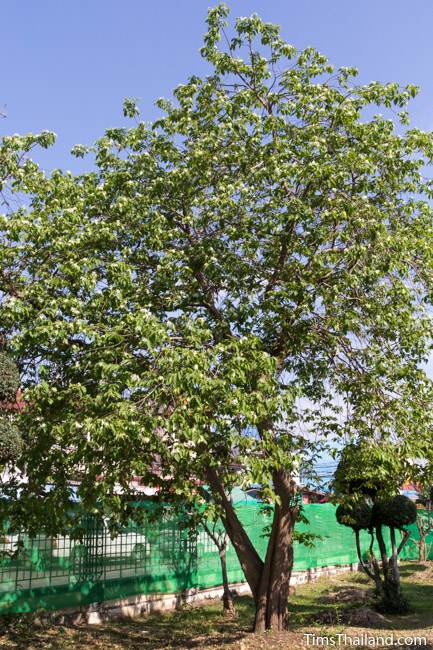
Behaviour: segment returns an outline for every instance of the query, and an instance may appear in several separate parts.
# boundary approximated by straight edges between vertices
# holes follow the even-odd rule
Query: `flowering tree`
[[[256,629],[287,627],[286,605],[293,559],[293,530],[298,513],[295,474],[300,458],[316,454],[316,439],[356,433],[368,436],[380,429],[383,436],[402,440],[402,458],[426,453],[430,443],[431,386],[419,364],[428,354],[431,326],[428,314],[432,274],[431,181],[424,179],[424,166],[433,156],[433,137],[416,129],[406,129],[406,104],[417,89],[390,84],[355,85],[353,68],[334,69],[323,56],[311,48],[298,52],[281,38],[278,28],[255,16],[237,19],[232,34],[224,32],[228,10],[221,4],[210,11],[202,54],[211,69],[207,78],[192,77],[174,91],[174,101],[158,100],[161,118],[149,125],[140,121],[134,101],[125,101],[125,115],[136,120],[130,128],[110,128],[92,148],[94,171],[77,176],[57,170],[46,176],[20,153],[32,145],[23,137],[4,138],[1,155],[7,159],[9,186],[27,201],[1,218],[0,277],[2,329],[25,366],[28,406],[25,412],[26,448],[20,464],[29,477],[8,515],[30,519],[50,507],[52,525],[61,525],[72,477],[80,479],[79,494],[86,507],[110,509],[113,519],[130,515],[117,487],[128,490],[131,475],[191,502],[201,501],[197,482],[208,484],[256,602]],[[264,497],[275,506],[266,557],[258,555],[225,492],[227,484],[260,482]],[[393,121],[370,108],[397,109],[403,126],[396,132]],[[83,156],[87,147],[77,146],[73,153]],[[54,489],[43,494],[47,481]]]

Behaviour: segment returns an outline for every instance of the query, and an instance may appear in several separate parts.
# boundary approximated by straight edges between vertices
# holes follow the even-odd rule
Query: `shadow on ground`
[[[71,650],[79,647],[84,650],[85,648],[143,650],[193,649],[200,650],[211,650],[215,648],[236,647],[250,633],[253,614],[253,603],[251,598],[243,597],[236,600],[237,617],[233,620],[223,617],[221,601],[213,601],[203,606],[186,606],[177,611],[161,613],[156,612],[141,618],[129,619],[121,619],[96,626],[83,625],[67,627],[39,624],[29,619],[27,625],[23,616],[17,626],[10,626],[4,635],[0,635],[0,648],[27,650]]]
[[[256,635],[250,633],[254,614],[253,600],[245,595],[236,599],[237,618],[233,620],[223,617],[221,601],[211,601],[199,606],[185,606],[178,611],[152,614],[139,618],[113,621],[99,626],[64,627],[38,623],[30,616],[20,618],[0,635],[0,650],[70,650],[78,648],[82,650],[167,650],[172,649],[219,650],[295,650],[306,647],[304,635],[306,631],[333,636],[346,629],[352,635],[384,633],[427,635],[428,641],[424,648],[433,650],[433,562],[428,564],[406,563],[401,568],[404,590],[413,607],[411,612],[404,616],[384,616],[373,611],[371,582],[362,573],[340,574],[298,587],[289,602],[291,632]]]

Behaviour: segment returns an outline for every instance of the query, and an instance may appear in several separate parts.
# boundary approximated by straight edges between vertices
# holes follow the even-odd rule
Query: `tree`
[[[417,508],[410,499],[397,493],[406,476],[413,473],[414,467],[404,462],[399,448],[386,441],[370,441],[362,440],[356,444],[352,443],[342,450],[340,461],[335,472],[334,485],[337,491],[337,497],[342,501],[335,512],[339,523],[352,528],[355,533],[357,552],[360,564],[365,572],[375,583],[380,608],[391,613],[406,611],[408,604],[401,591],[398,558],[410,536],[408,526],[417,520]],[[366,563],[361,547],[360,530],[367,530],[370,536],[370,543]],[[388,557],[383,528],[388,526],[390,533],[391,555]],[[377,559],[374,550],[375,541],[379,548],[380,564]],[[401,532],[402,538],[397,546],[396,530]],[[421,466],[418,471],[425,472],[425,467]]]
[[[354,503],[347,505],[340,504],[337,509],[336,514],[339,523],[350,527],[354,530],[356,537],[356,544],[358,556],[361,566],[367,575],[375,582],[376,594],[379,598],[379,607],[388,613],[402,613],[407,611],[408,604],[401,591],[400,576],[398,564],[398,558],[408,539],[410,534],[406,527],[416,521],[416,506],[411,500],[401,494],[392,498],[375,502],[372,506],[365,502]],[[362,529],[368,530],[371,540],[367,554],[368,562],[365,561],[361,548],[360,533]],[[388,558],[383,531],[383,525],[390,528],[391,554]],[[375,540],[379,547],[381,564],[377,559],[374,552],[374,546]],[[398,546],[396,539],[396,529],[402,533],[402,538]]]
[[[20,464],[28,476],[28,484],[8,487],[10,496],[19,489],[20,498],[8,501],[9,517],[25,517],[29,527],[47,507],[54,512],[46,525],[61,525],[71,477],[80,479],[79,494],[85,507],[109,509],[120,521],[129,515],[127,503],[118,497],[118,485],[127,490],[131,475],[193,503],[201,500],[195,488],[199,480],[209,486],[256,603],[256,629],[287,627],[287,601],[293,558],[293,532],[299,509],[295,473],[299,458],[314,457],[320,443],[341,436],[382,437],[399,447],[403,459],[431,454],[432,387],[420,365],[429,352],[431,325],[428,311],[432,274],[432,186],[423,171],[433,154],[433,136],[407,127],[406,104],[417,88],[375,82],[356,86],[354,68],[334,69],[323,55],[311,48],[298,52],[281,38],[278,29],[255,16],[237,19],[232,35],[224,32],[228,10],[222,5],[210,10],[202,54],[211,70],[206,78],[193,77],[174,91],[174,101],[157,100],[162,117],[149,126],[139,120],[135,102],[125,101],[125,115],[136,120],[130,128],[111,128],[91,149],[95,165],[91,172],[77,176],[57,170],[47,176],[32,165],[23,171],[18,157],[24,142],[17,136],[3,141],[11,169],[9,185],[27,201],[1,219],[1,326],[12,347],[26,363],[28,409],[22,414],[29,440]],[[266,558],[259,557],[225,492],[232,482],[261,484],[264,497],[275,505]],[[397,108],[403,125],[398,132],[391,118],[371,112],[378,106],[391,113]],[[87,147],[77,146],[74,155],[83,156]],[[54,489],[42,492],[48,480]]]
[[[218,551],[221,565],[221,571],[223,586],[223,610],[225,615],[230,616],[235,616],[235,611],[232,594],[228,577],[227,566],[227,559],[228,535],[221,521],[218,519],[216,520],[203,522],[203,527],[206,533],[214,543]]]
[[[228,576],[227,565],[227,551],[229,543],[228,535],[221,518],[223,513],[217,503],[213,501],[212,494],[209,489],[203,486],[197,486],[197,490],[201,493],[205,507],[197,508],[191,513],[190,520],[190,527],[192,534],[197,535],[198,530],[202,529],[214,544],[218,552],[220,562],[223,592],[223,611],[225,616],[232,617],[236,615],[233,599]],[[233,485],[225,485],[225,495],[228,501],[233,505],[232,496]]]
[[[433,487],[429,484],[424,486],[417,502],[426,509],[425,511],[419,510],[417,511],[416,524],[418,532],[418,537],[417,544],[419,552],[419,560],[424,563],[428,558],[427,545],[426,541],[429,534],[433,529],[433,514],[432,510],[433,496]]]
[[[424,562],[428,560],[427,545],[426,541],[428,535],[433,529],[433,519],[431,509],[426,512],[422,512],[418,511],[416,518],[416,524],[418,532],[418,537],[419,561]]]

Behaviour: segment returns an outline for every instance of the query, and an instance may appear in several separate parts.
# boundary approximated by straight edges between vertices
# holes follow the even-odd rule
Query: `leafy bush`
[[[15,363],[6,353],[0,351],[0,402],[6,402],[15,400],[16,393],[20,383],[20,375]]]
[[[0,417],[0,465],[9,462],[15,461],[21,453],[23,448],[23,442],[18,429],[7,417]]]

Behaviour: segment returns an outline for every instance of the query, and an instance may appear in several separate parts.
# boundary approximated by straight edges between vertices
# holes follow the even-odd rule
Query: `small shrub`
[[[13,360],[5,352],[0,352],[0,402],[7,402],[14,401],[18,389],[20,384],[20,377],[18,369]]]
[[[18,429],[7,417],[0,417],[0,465],[6,463],[15,461],[20,455],[23,449],[23,441]]]

